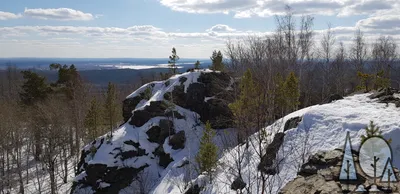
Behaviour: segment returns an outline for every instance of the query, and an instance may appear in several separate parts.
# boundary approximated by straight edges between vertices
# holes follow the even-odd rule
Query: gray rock
[[[123,102],[122,110],[123,114],[124,121],[127,122],[132,115],[132,111],[136,108],[137,104],[143,99],[141,96],[134,96],[136,97],[125,99]]]
[[[374,92],[373,94],[369,96],[369,98],[373,99],[382,97],[383,96],[393,95],[394,93],[398,93],[398,90],[393,88],[383,88],[379,89],[380,90]]]
[[[285,134],[283,133],[277,133],[274,137],[273,141],[267,146],[266,150],[266,154],[262,157],[260,162],[258,166],[258,170],[266,174],[270,175],[274,175],[279,172],[277,172],[277,167],[275,164],[276,155],[279,150],[279,149],[282,144],[283,143]]]
[[[169,145],[173,147],[171,148],[175,150],[182,149],[185,147],[186,138],[185,135],[185,131],[179,131],[179,132],[172,136],[169,141]]]
[[[295,128],[296,128],[301,121],[302,121],[302,117],[294,117],[286,121],[285,125],[284,126],[284,132],[290,129]]]
[[[292,181],[285,185],[285,187],[281,189],[280,194],[303,194],[308,193],[313,194],[317,193],[321,194],[325,194],[338,193],[342,191],[340,185],[334,181],[326,181],[324,177],[320,175],[313,175],[309,177],[301,177],[303,176],[298,177]]]
[[[245,188],[247,184],[243,181],[241,177],[237,177],[232,183],[230,188],[235,191],[244,189]]]
[[[396,103],[400,101],[400,99],[395,97],[392,95],[387,95],[385,96],[379,97],[379,102],[382,103]]]
[[[334,94],[330,96],[324,100],[323,101],[322,105],[323,104],[330,103],[334,101],[343,99],[344,98],[340,95],[338,94]]]
[[[132,115],[130,122],[128,123],[137,127],[141,127],[142,126],[150,120],[151,118],[159,116],[165,116],[165,110],[166,110],[168,106],[167,105],[164,101],[153,101],[149,103],[151,104],[147,106],[142,110],[138,110],[134,111],[133,116]]]

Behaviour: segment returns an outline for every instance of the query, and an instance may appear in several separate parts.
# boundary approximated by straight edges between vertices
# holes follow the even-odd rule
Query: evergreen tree
[[[106,95],[106,99],[104,107],[105,107],[105,118],[107,121],[109,126],[110,132],[110,139],[112,136],[113,130],[116,125],[118,116],[117,115],[118,111],[117,110],[117,101],[116,103],[117,94],[116,90],[115,85],[110,82],[109,81]]]
[[[38,102],[41,101],[45,100],[51,92],[51,89],[46,82],[45,78],[33,72],[29,71],[22,71],[23,77],[25,81],[22,86],[22,92],[20,93],[20,97],[23,104],[30,106],[33,105]]]
[[[384,70],[380,70],[382,71],[377,72],[374,79],[374,89],[385,88],[389,87],[390,85],[390,79],[389,79],[385,77],[385,73]]]
[[[286,94],[285,81],[283,76],[279,73],[275,76],[274,80],[275,86],[273,92],[274,104],[274,108],[277,109],[277,117],[283,117],[286,113],[287,104],[286,99]]]
[[[102,131],[101,132],[99,128],[101,127],[102,116],[100,106],[96,99],[97,98],[93,98],[91,102],[90,107],[86,115],[85,120],[85,126],[88,130],[88,139],[89,141],[94,139],[99,136],[99,135]]]
[[[200,69],[200,65],[201,65],[199,60],[198,59],[194,65],[194,69]]]
[[[382,133],[382,132],[379,127],[374,124],[373,121],[370,121],[369,127],[368,125],[365,129],[366,131],[366,135],[362,135],[361,138],[361,143],[364,143],[368,138],[376,136],[376,137],[380,137],[383,138]],[[391,142],[391,140],[388,141]]]
[[[362,73],[360,70],[359,72],[358,70],[357,75],[360,81],[359,85],[357,87],[358,90],[365,90],[367,93],[369,90],[369,85],[373,76],[373,75],[365,73]]]
[[[210,68],[211,70],[218,71],[223,71],[225,67],[223,61],[223,56],[221,52],[219,51],[214,50],[211,57],[210,58],[212,62],[212,64]]]
[[[218,158],[217,154],[218,148],[213,142],[213,137],[215,136],[215,132],[211,127],[211,125],[209,121],[207,121],[203,135],[200,142],[200,146],[199,151],[196,157],[196,160],[199,165],[201,173],[202,172],[206,172],[209,177],[210,184],[212,181],[212,176],[213,170],[217,165]]]
[[[243,141],[243,138],[247,138],[250,134],[252,129],[256,126],[254,121],[256,117],[257,111],[259,104],[257,100],[255,100],[259,98],[259,87],[257,83],[253,79],[251,71],[248,69],[244,74],[241,79],[240,86],[240,94],[238,99],[234,102],[228,105],[234,115],[235,119],[236,126],[239,130],[238,139],[239,142]]]
[[[285,85],[286,104],[289,112],[296,111],[299,104],[300,91],[299,90],[299,82],[297,78],[294,73],[295,72],[291,72],[288,77],[287,77],[284,85]]]
[[[168,61],[171,73],[174,75],[177,73],[177,69],[176,62],[180,59],[179,56],[178,56],[175,48],[172,48],[172,54],[173,55],[169,56],[169,61]]]

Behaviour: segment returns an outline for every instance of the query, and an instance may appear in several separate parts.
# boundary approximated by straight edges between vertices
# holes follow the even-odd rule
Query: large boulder
[[[233,126],[233,114],[229,107],[229,102],[221,99],[210,99],[208,101],[200,115],[200,120],[203,122],[210,121],[211,127],[215,129],[229,128]]]
[[[175,134],[175,130],[172,121],[164,119],[161,119],[159,122],[158,127],[157,125],[150,127],[146,133],[148,135],[148,139],[151,143],[152,142],[160,144],[163,144],[166,138],[171,135]]]
[[[202,73],[199,77],[197,81],[203,83],[205,86],[205,96],[207,97],[211,97],[216,95],[225,89],[230,85],[231,77],[226,73],[222,72],[218,73],[217,72],[213,72],[211,73]]]
[[[185,135],[185,131],[179,131],[179,132],[172,136],[169,141],[169,145],[173,147],[171,148],[175,150],[182,149],[185,147],[186,138]]]
[[[206,93],[205,94],[206,89],[204,84],[202,83],[194,83],[190,84],[187,90],[185,101],[185,105],[184,106],[191,109],[192,111],[197,112],[201,112],[203,108],[205,103],[204,101]]]
[[[339,149],[329,151],[320,151],[311,156],[307,163],[303,164],[296,178],[288,183],[281,189],[280,193],[283,194],[317,193],[341,193],[343,189],[348,187],[350,191],[354,191],[359,185],[370,185],[375,181],[371,178],[364,174],[358,162],[358,154],[356,151],[352,150],[354,162],[356,169],[357,180],[345,181],[339,180],[340,173],[343,156],[343,150]],[[398,174],[398,170],[396,168],[394,173]],[[385,182],[382,186],[386,186]],[[380,188],[382,185],[378,185]]]
[[[129,186],[132,182],[135,176],[141,171],[148,166],[148,163],[138,168],[128,167],[109,167],[104,164],[91,164],[86,167],[86,178],[73,183],[71,193],[78,194],[79,190],[75,191],[79,185],[79,188],[90,187],[97,193],[102,193],[117,194],[123,189]],[[106,187],[101,187],[100,184],[103,183],[109,186]]]
[[[258,170],[266,174],[270,175],[274,175],[279,172],[277,171],[278,167],[276,161],[276,156],[284,140],[285,133],[276,133],[274,137],[272,142],[267,146],[266,150],[266,154],[262,157],[260,162],[258,166]]]
[[[309,161],[301,166],[301,168],[298,174],[299,175],[306,176],[310,176],[316,174],[319,170],[329,168],[335,166],[340,165],[341,159],[343,152],[340,150],[335,150],[328,152],[322,151],[318,152],[310,157]]]
[[[314,194],[323,194],[340,193],[342,190],[339,184],[334,181],[327,181],[320,175],[313,175],[309,177],[299,177],[292,181],[287,184],[279,193],[282,194],[303,194],[307,193]]]
[[[298,117],[289,118],[291,119],[287,120],[284,126],[284,132],[285,132],[290,129],[296,128],[301,121],[302,121],[302,117],[296,116]]]
[[[400,100],[399,98],[395,97],[392,95],[388,95],[380,97],[379,96],[379,100],[377,100],[381,103],[398,103]]]
[[[186,93],[185,93],[183,84],[175,86],[172,92],[164,94],[164,99],[171,101],[177,105],[195,112],[199,114],[202,122],[210,121],[211,126],[216,129],[233,127],[233,115],[228,106],[229,103],[233,102],[234,98],[234,93],[230,90],[225,90],[230,84],[230,78],[227,74],[214,72],[212,73],[202,73],[199,77],[196,83],[191,83],[188,87]],[[213,97],[207,100],[206,97]]]
[[[369,98],[373,99],[382,97],[383,96],[394,95],[392,94],[400,92],[396,89],[392,88],[382,88],[380,89],[369,96]]]
[[[334,101],[343,99],[344,98],[340,95],[338,94],[334,94],[332,95],[331,95],[327,98],[323,100],[322,104],[330,103]]]
[[[132,115],[132,112],[143,98],[140,96],[136,96],[132,98],[128,98],[123,101],[123,104],[122,109],[124,121],[127,122]]]
[[[235,191],[244,189],[245,188],[247,184],[245,183],[241,177],[237,177],[232,183],[230,188]]]
[[[151,101],[150,104],[143,109],[134,111],[133,115],[129,123],[137,127],[141,127],[142,126],[150,120],[151,118],[159,116],[165,116],[165,111],[168,107],[168,105],[163,101]]]
[[[158,156],[159,159],[158,164],[164,168],[167,168],[169,164],[173,161],[174,161],[171,157],[169,153],[165,153],[165,152],[162,145],[158,146],[160,147],[157,147],[153,154],[157,156]]]

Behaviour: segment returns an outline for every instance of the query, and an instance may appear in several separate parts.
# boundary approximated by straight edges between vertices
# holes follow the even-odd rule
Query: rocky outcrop
[[[185,145],[186,139],[185,135],[185,131],[179,131],[179,132],[172,136],[169,141],[169,145],[173,147],[171,148],[175,150],[182,149],[183,149]]]
[[[237,177],[232,183],[230,188],[235,191],[237,190],[241,190],[245,188],[247,184],[245,183],[241,177]]]
[[[374,180],[365,175],[359,166],[358,161],[357,152],[353,150],[353,157],[356,168],[356,172],[357,180],[350,181],[348,182],[339,180],[342,159],[343,155],[343,151],[340,149],[336,149],[331,151],[320,151],[313,155],[311,157],[307,163],[303,164],[296,178],[288,183],[281,189],[280,194],[292,194],[315,193],[325,194],[334,193],[343,193],[344,190],[354,191],[358,186],[363,185],[368,185],[373,184]],[[398,170],[395,168],[396,174],[398,174]],[[379,184],[378,187],[382,187]],[[368,189],[367,186],[364,188]],[[394,189],[397,191],[397,188]]]
[[[395,104],[399,102],[400,100],[399,98],[395,97],[392,95],[386,95],[388,96],[383,96],[379,98],[379,102],[382,103],[395,103]]]
[[[296,128],[301,121],[302,121],[302,117],[297,116],[299,117],[294,117],[286,121],[285,125],[284,126],[284,132],[285,132],[290,129]]]
[[[159,116],[165,116],[165,111],[168,107],[168,105],[163,101],[152,101],[149,106],[144,106],[146,107],[142,110],[138,110],[134,111],[133,116],[132,115],[130,122],[128,123],[137,127],[141,127],[142,126],[150,120],[151,118]]]
[[[118,194],[120,190],[130,185],[137,174],[145,168],[148,167],[148,163],[138,168],[128,167],[109,167],[104,164],[90,164],[85,168],[87,176],[83,179],[73,183],[71,193],[75,193],[77,194],[80,192],[73,192],[78,190],[78,186],[80,188],[90,187],[98,193],[101,194]],[[108,185],[105,187],[101,185]]]
[[[124,121],[127,122],[132,115],[132,112],[143,98],[140,96],[134,96],[136,97],[125,99],[123,102],[123,109],[122,109]]]
[[[298,177],[294,180],[287,184],[280,192],[280,194],[303,194],[307,193],[312,194],[323,194],[340,193],[342,190],[339,184],[334,181],[326,181],[323,176],[317,174],[312,176],[306,177],[301,177],[303,176]]]
[[[153,126],[145,133],[148,135],[148,139],[151,143],[152,142],[160,144],[163,144],[165,139],[170,135],[171,135],[175,134],[175,130],[172,121],[164,119],[162,119],[161,121],[160,119],[158,126]]]
[[[193,186],[188,189],[185,193],[186,194],[199,194],[201,190],[201,189],[197,184]]]
[[[170,165],[173,161],[180,162],[183,156],[176,155],[181,149],[185,149],[187,142],[186,136],[193,126],[183,126],[181,121],[176,120],[185,120],[194,124],[209,121],[214,129],[233,127],[233,115],[228,106],[235,98],[231,89],[231,79],[226,73],[212,72],[203,72],[196,71],[182,75],[178,75],[164,82],[153,82],[142,87],[130,95],[130,97],[123,101],[123,116],[125,123],[115,130],[115,137],[105,135],[84,148],[82,152],[71,193],[77,194],[91,190],[95,193],[117,193],[131,185],[141,174],[150,172],[154,174],[153,180],[157,181],[156,172],[161,173],[161,169],[180,168],[190,163],[184,163],[180,166]],[[186,193],[199,193],[201,188],[197,185],[192,186]],[[240,188],[243,184],[236,180],[236,186]],[[194,116],[187,110],[195,112],[201,117]]]
[[[164,168],[166,168],[173,160],[170,155],[171,154],[165,153],[165,152],[161,144],[156,150],[155,149],[154,155],[158,156],[159,158],[158,164]]]
[[[385,96],[390,96],[394,94],[394,93],[398,93],[400,92],[396,89],[392,88],[382,88],[377,91],[373,92],[373,94],[372,94],[368,97],[372,99],[379,98]]]
[[[383,88],[379,90],[374,92],[369,97],[369,98],[374,99],[378,99],[378,102],[382,103],[386,103],[386,104],[390,103],[394,103],[396,107],[400,107],[400,98],[394,96],[395,93],[399,93],[399,90],[392,88]]]
[[[186,94],[184,90],[184,85],[174,86],[173,92],[164,94],[164,99],[168,100],[182,107],[198,113],[202,122],[210,121],[212,127],[216,129],[233,127],[233,115],[228,106],[234,100],[233,93],[226,89],[230,84],[230,77],[224,73],[214,73],[205,73],[200,75],[197,83],[193,83],[188,86]],[[208,100],[205,98],[211,98]]]
[[[276,162],[276,156],[278,151],[282,144],[283,143],[285,134],[283,133],[276,133],[274,137],[272,142],[268,145],[266,149],[266,153],[261,159],[261,161],[259,165],[258,166],[258,170],[261,171],[266,174],[271,175],[276,175],[274,174],[278,173],[278,168]]]
[[[343,96],[342,96],[338,94],[334,94],[332,95],[331,95],[327,98],[323,100],[322,104],[330,103],[334,101],[343,99]]]

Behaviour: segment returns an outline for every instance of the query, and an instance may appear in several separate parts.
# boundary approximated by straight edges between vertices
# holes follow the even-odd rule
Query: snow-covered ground
[[[289,119],[298,116],[303,116],[303,119],[297,128],[286,131],[285,140],[278,154],[278,159],[281,160],[279,173],[268,178],[268,186],[271,193],[275,193],[287,183],[295,177],[299,168],[304,160],[311,154],[315,153],[320,150],[332,150],[336,148],[341,148],[343,149],[347,132],[350,132],[353,149],[358,150],[360,143],[361,135],[365,134],[364,128],[368,125],[371,120],[382,130],[383,134],[386,139],[392,138],[391,146],[393,151],[393,165],[400,168],[400,140],[400,108],[396,108],[394,104],[390,104],[378,103],[377,100],[371,100],[367,96],[371,94],[362,94],[346,97],[342,100],[328,104],[312,106],[292,113],[288,115],[274,124],[265,128],[272,138],[275,133],[283,131],[283,124]],[[235,168],[235,160],[236,152],[238,148],[245,149],[241,146],[226,152],[219,162],[224,165],[217,171],[217,175],[212,184],[202,184],[206,187],[202,193],[236,193],[236,191],[230,190],[230,186],[234,179],[235,170],[229,170]],[[259,162],[257,154],[257,150],[250,146],[249,159],[242,162],[242,175],[244,182],[251,186],[252,193],[257,193],[257,184],[253,182],[254,175],[257,171],[257,166]],[[162,179],[159,184],[151,191],[154,193],[182,193],[172,182],[167,179]],[[252,136],[252,141],[256,141],[257,134]],[[197,181],[201,182],[204,177],[203,175]]]
[[[27,194],[46,194],[51,193],[50,188],[50,177],[44,166],[39,162],[37,162],[30,156],[28,170],[29,174],[28,178],[27,176],[26,169],[23,171],[24,187],[24,192]],[[67,183],[63,183],[63,166],[59,163],[56,164],[57,168],[56,170],[57,190],[59,194],[66,194],[70,193],[71,186],[75,176],[74,167],[76,166],[76,162],[74,162],[75,158],[71,158],[68,162],[68,172]],[[17,181],[17,177],[14,177],[14,182],[12,187],[9,194],[19,194],[19,184]]]

